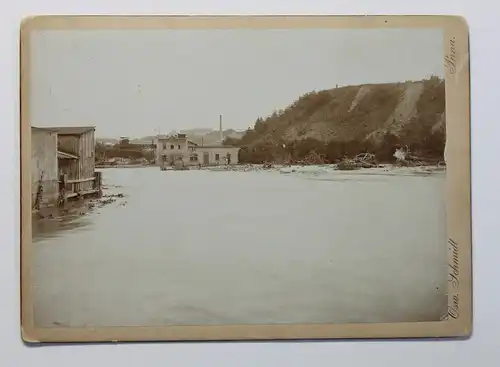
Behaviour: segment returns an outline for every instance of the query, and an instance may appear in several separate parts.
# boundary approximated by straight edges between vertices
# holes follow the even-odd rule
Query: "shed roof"
[[[57,153],[58,160],[59,159],[78,159],[79,157],[75,155],[58,150]]]
[[[31,130],[40,131],[52,132],[56,132],[56,131],[50,128],[45,128],[41,127],[31,126]]]
[[[54,131],[61,135],[80,135],[90,131],[95,131],[95,126],[82,126],[78,127],[51,127],[43,128],[49,130]]]

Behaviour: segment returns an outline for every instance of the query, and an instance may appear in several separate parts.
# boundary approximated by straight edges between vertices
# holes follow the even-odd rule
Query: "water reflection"
[[[38,242],[45,239],[57,237],[61,231],[80,229],[91,224],[91,219],[85,216],[88,212],[88,202],[82,202],[84,203],[74,204],[69,208],[60,209],[58,208],[42,210],[41,212],[32,214],[32,232],[33,242]]]
[[[74,200],[67,202],[63,208],[55,207],[45,208],[36,213],[32,213],[32,239],[34,243],[50,239],[57,238],[68,232],[76,231],[91,230],[96,218],[100,213],[100,209],[115,202],[118,197],[123,197],[122,186],[110,181],[111,171],[107,170],[107,174],[103,172],[103,197],[99,199]],[[101,172],[106,170],[99,169]]]

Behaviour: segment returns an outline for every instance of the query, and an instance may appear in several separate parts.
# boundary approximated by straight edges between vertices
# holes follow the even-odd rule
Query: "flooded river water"
[[[385,322],[438,320],[446,310],[446,245],[444,193],[444,172],[424,175],[408,174],[369,174],[362,172],[293,172],[286,174],[275,171],[228,172],[192,171],[162,171],[151,168],[103,169],[104,182],[110,192],[123,193],[124,197],[106,206],[93,209],[86,214],[72,218],[56,230],[46,230],[49,224],[37,225],[33,274],[36,324],[43,327],[68,326],[145,326],[199,324]]]

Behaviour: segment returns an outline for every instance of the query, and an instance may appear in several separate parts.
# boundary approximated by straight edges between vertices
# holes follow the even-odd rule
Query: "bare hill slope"
[[[249,129],[241,139],[227,139],[226,143],[246,147],[247,155],[254,154],[250,161],[272,160],[279,154],[280,147],[287,147],[281,153],[295,155],[307,142],[308,148],[304,148],[297,158],[312,151],[328,155],[331,161],[344,154],[368,151],[380,154],[382,160],[391,156],[390,150],[400,144],[410,145],[413,150],[417,150],[426,155],[440,157],[444,148],[445,122],[445,82],[435,76],[425,80],[412,82],[350,86],[308,93],[302,96],[285,109],[274,113],[265,119],[258,118],[253,129]]]

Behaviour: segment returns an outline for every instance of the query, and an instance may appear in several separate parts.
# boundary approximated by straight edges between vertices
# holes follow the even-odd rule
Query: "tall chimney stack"
[[[221,144],[223,143],[224,139],[223,134],[222,119],[222,115],[220,115],[219,118],[219,124],[220,140]]]

